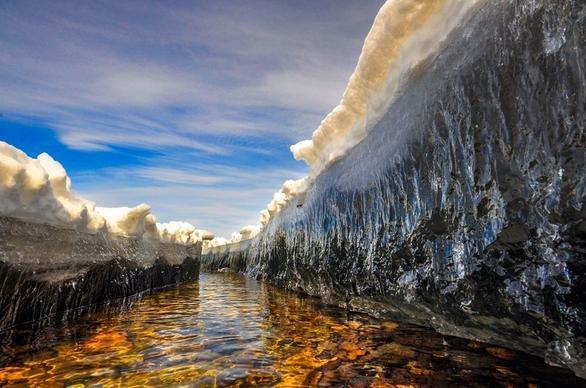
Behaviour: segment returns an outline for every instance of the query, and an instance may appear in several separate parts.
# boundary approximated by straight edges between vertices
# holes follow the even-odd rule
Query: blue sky
[[[285,180],[300,178],[308,173],[304,164],[293,160],[288,146],[309,137],[324,116],[337,104],[358,59],[364,39],[383,0],[179,1],[13,1],[2,1],[0,17],[0,138],[33,156],[46,151],[62,163],[72,178],[74,190],[103,206],[132,206],[146,201],[160,221],[183,220],[225,236],[247,224],[257,224],[258,215]]]

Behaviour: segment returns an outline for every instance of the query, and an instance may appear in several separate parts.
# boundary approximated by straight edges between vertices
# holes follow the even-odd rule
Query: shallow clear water
[[[54,326],[32,333],[25,329],[15,332],[11,343],[3,345],[0,361],[0,385],[29,383],[44,386],[98,385],[109,386],[169,385],[210,386],[243,385],[292,386],[315,385],[387,386],[391,384],[441,385],[577,385],[581,383],[568,371],[547,366],[539,359],[489,345],[440,335],[429,329],[375,320],[362,315],[349,314],[341,309],[323,306],[316,300],[276,289],[258,281],[231,274],[202,274],[199,281],[144,297],[121,309],[92,313],[76,323]]]

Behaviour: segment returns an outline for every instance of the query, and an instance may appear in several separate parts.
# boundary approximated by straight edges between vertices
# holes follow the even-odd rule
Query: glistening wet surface
[[[141,298],[122,311],[93,313],[75,324],[66,324],[41,330],[24,344],[3,345],[0,361],[0,385],[75,386],[164,386],[177,385],[200,386],[289,386],[342,385],[362,387],[403,385],[426,386],[577,386],[584,383],[567,370],[547,366],[540,359],[486,344],[443,336],[427,328],[381,321],[321,305],[319,301],[276,289],[262,282],[231,274],[202,274],[199,281]]]

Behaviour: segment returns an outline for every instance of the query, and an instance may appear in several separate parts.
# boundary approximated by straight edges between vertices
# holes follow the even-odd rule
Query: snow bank
[[[290,147],[296,160],[305,160],[310,167],[312,175],[317,175],[330,164],[343,156],[366,136],[369,130],[381,119],[409,75],[436,52],[453,29],[461,23],[469,10],[479,2],[478,0],[388,0],[380,10],[366,39],[356,68],[350,79],[339,105],[332,110],[313,133],[311,140],[304,140]]]
[[[199,241],[212,239],[213,235],[208,231],[200,230],[185,222],[173,222],[166,224],[157,223],[148,205],[144,203],[132,208],[125,207],[113,208],[96,207],[95,203],[81,197],[71,190],[71,181],[62,165],[46,153],[42,153],[36,158],[31,158],[22,151],[0,140],[0,215],[22,219],[32,222],[63,226],[93,233],[101,231],[123,236],[152,238],[167,242],[189,245]]]

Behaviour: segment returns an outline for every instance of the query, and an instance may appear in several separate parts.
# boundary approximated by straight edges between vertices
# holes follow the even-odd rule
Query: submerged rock
[[[24,323],[40,326],[47,322],[73,318],[99,304],[112,303],[139,293],[172,284],[197,279],[199,272],[201,245],[189,246],[113,236],[106,234],[90,234],[60,227],[30,223],[8,217],[0,217],[0,337],[9,336],[11,327]]]
[[[584,131],[586,120],[586,4],[582,1],[486,1],[469,22],[454,32],[443,51],[416,73],[379,123],[348,155],[320,174],[299,207],[291,204],[280,212],[246,248],[212,253],[203,259],[208,268],[232,267],[267,279],[283,287],[322,297],[325,301],[367,313],[429,325],[446,334],[475,339],[542,356],[550,363],[569,367],[578,375],[586,378],[586,135]]]

